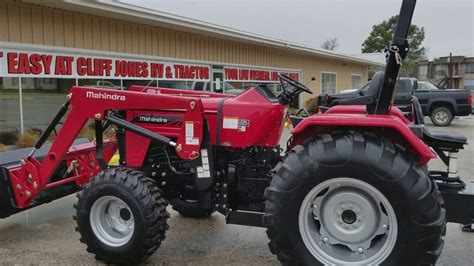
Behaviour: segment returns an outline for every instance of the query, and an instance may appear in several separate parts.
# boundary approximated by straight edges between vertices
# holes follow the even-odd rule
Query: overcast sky
[[[310,1],[290,0],[169,0],[123,0],[129,3],[242,30],[284,40],[319,47],[327,38],[338,37],[340,45],[335,51],[350,54],[356,54],[361,52],[361,45],[370,32],[373,24],[377,24],[391,16],[397,14],[401,4],[401,0],[314,0]],[[474,55],[474,0],[418,0],[412,23],[425,28],[425,40],[423,44],[428,50],[429,58],[448,55],[450,51],[457,55]]]

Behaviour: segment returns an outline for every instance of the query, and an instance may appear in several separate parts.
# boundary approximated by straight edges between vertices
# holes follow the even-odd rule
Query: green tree
[[[384,52],[385,47],[391,43],[392,41],[398,19],[398,15],[390,17],[388,20],[385,20],[381,23],[373,26],[370,34],[366,40],[362,44],[362,53]],[[410,49],[406,59],[404,60],[402,68],[402,75],[416,75],[416,61],[425,57],[426,49],[422,45],[423,40],[424,42],[425,34],[424,27],[420,27],[412,24],[409,30],[408,37],[409,47]]]

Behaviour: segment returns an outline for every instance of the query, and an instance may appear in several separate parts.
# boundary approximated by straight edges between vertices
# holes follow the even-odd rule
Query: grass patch
[[[34,146],[34,145],[39,137],[40,136],[40,132],[36,131],[38,130],[29,129],[23,133],[18,135],[16,142],[16,146],[19,148],[26,148]]]

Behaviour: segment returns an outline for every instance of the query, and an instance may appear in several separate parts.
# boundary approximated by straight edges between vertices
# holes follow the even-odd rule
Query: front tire
[[[169,215],[166,210],[166,203],[159,188],[141,172],[125,168],[107,169],[91,179],[77,196],[79,201],[75,204],[77,229],[81,236],[80,241],[87,245],[87,251],[94,254],[97,259],[109,264],[135,264],[145,260],[156,251],[165,237],[165,232],[168,228],[167,221]]]
[[[449,126],[454,118],[453,114],[450,108],[446,107],[436,107],[431,113],[430,118],[433,124],[437,126]]]
[[[266,200],[266,212],[264,219],[270,241],[269,245],[270,249],[284,265],[320,265],[324,264],[343,265],[374,265],[378,264],[399,265],[434,264],[439,256],[443,247],[442,235],[445,229],[445,211],[442,207],[436,184],[427,176],[426,172],[408,152],[398,145],[384,138],[379,138],[374,135],[354,132],[339,132],[318,137],[302,146],[295,147],[276,168],[271,184],[265,193]]]

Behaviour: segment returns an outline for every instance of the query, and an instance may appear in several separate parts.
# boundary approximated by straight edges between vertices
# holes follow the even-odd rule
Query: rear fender
[[[451,108],[454,113],[453,112],[453,116],[457,111],[457,106],[456,101],[455,99],[443,98],[435,98],[437,99],[432,99],[428,101],[428,116],[433,111],[435,107],[439,107],[442,106],[446,107]]]
[[[311,116],[305,119],[298,124],[292,131],[292,139],[288,146],[289,149],[299,144],[303,144],[308,139],[337,130],[343,129],[358,130],[377,133],[387,137],[403,146],[412,150],[423,165],[432,159],[436,158],[436,154],[419,138],[408,128],[406,121],[395,115],[372,115],[351,113],[353,114],[331,113],[327,114]]]

